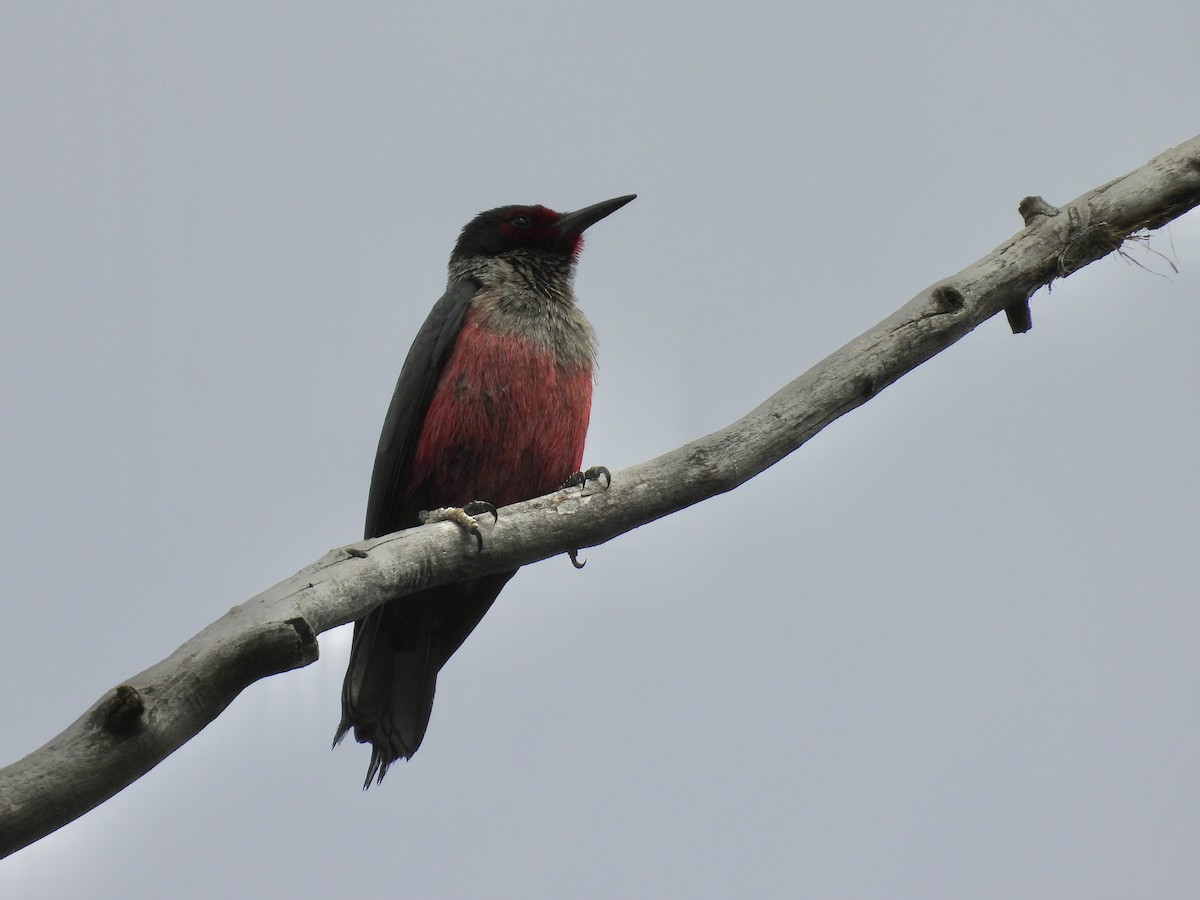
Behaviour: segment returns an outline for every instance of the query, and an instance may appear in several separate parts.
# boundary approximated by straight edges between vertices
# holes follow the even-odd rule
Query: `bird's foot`
[[[446,521],[453,522],[476,539],[477,543],[476,556],[483,550],[483,539],[479,523],[475,517],[483,513],[491,514],[495,523],[499,519],[495,506],[484,501],[475,500],[461,507],[445,507],[434,510],[423,510],[418,513],[418,518],[422,525]]]
[[[585,470],[573,473],[562,484],[561,489],[576,487],[584,488],[589,481],[595,482],[603,478],[605,482],[605,490],[611,485],[611,471],[605,466],[592,466]]]
[[[611,471],[605,466],[592,466],[585,470],[577,472],[569,476],[564,482],[561,489],[576,487],[584,489],[589,481],[597,482],[603,477],[605,490],[611,486]],[[581,561],[578,557],[579,550],[575,549],[567,552],[573,566],[577,569],[582,569],[586,564],[586,560]]]

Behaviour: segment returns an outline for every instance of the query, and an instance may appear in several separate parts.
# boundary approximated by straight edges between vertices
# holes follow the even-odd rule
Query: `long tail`
[[[420,745],[429,722],[439,666],[434,662],[432,634],[413,641],[416,635],[400,635],[387,625],[385,607],[374,609],[365,619],[356,622],[350,660],[342,689],[342,718],[333,742],[335,747],[353,727],[356,742],[372,744],[372,755],[363,789],[382,780],[391,764],[397,760],[410,758]]]
[[[342,689],[342,717],[333,742],[335,747],[352,728],[357,742],[372,744],[372,754],[363,789],[381,781],[394,761],[411,757],[420,746],[430,720],[438,672],[479,622],[513,572],[505,572],[388,601],[355,623],[351,654]]]

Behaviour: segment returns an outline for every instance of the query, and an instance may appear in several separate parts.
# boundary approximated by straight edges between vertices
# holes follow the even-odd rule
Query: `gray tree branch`
[[[1134,232],[1160,227],[1200,204],[1200,136],[1152,158],[1145,165],[1056,209],[1037,197],[1020,204],[1027,227],[967,268],[926,288],[885,320],[839,349],[732,425],[655,459],[615,473],[610,488],[588,485],[504,508],[495,527],[486,527],[483,552],[472,556],[474,543],[449,524],[430,525],[334,550],[300,572],[228,612],[160,662],[109,691],[60,735],[0,772],[0,857],[10,854],[80,816],[144,774],[211,722],[246,686],[263,677],[306,665],[318,659],[317,634],[360,617],[385,599],[443,583],[523,565],[577,548],[595,545],[735,487],[779,461],[833,421],[863,403],[1003,309],[1020,311],[1038,289],[1118,249]]]

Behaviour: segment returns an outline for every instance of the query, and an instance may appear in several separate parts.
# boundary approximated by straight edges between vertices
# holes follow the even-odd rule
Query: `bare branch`
[[[0,771],[0,856],[5,856],[73,820],[131,783],[205,727],[248,685],[265,676],[306,665],[318,659],[317,634],[360,617],[386,599],[435,585],[526,564],[577,548],[593,546],[690,505],[732,489],[779,461],[828,425],[956,341],[1003,308],[1023,314],[1030,297],[1041,288],[1118,249],[1137,231],[1161,226],[1200,204],[1200,140],[1199,136],[1156,157],[1146,165],[1057,209],[1038,197],[1021,201],[1026,227],[977,262],[926,289],[872,329],[848,343],[732,425],[660,457],[614,474],[609,490],[597,485],[565,491],[502,509],[497,525],[486,529],[482,554],[450,524],[431,525],[335,550],[302,571],[232,610],[157,664],[110,691],[61,734],[36,751]]]

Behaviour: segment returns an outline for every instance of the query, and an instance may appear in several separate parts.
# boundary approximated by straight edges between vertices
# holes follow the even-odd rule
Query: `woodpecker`
[[[506,206],[481,213],[464,227],[450,256],[447,291],[435,304],[413,342],[403,366],[381,431],[368,498],[365,535],[369,539],[421,524],[427,510],[448,510],[461,524],[475,525],[461,510],[479,512],[549,493],[579,474],[591,404],[595,350],[594,330],[574,301],[573,276],[586,229],[636,198],[629,194],[564,214],[539,205]],[[381,781],[393,761],[410,758],[420,746],[430,718],[437,674],[486,613],[515,570],[473,578],[390,600],[355,622],[350,660],[342,689],[342,716],[334,746],[353,728],[356,741],[373,745],[364,788]]]

